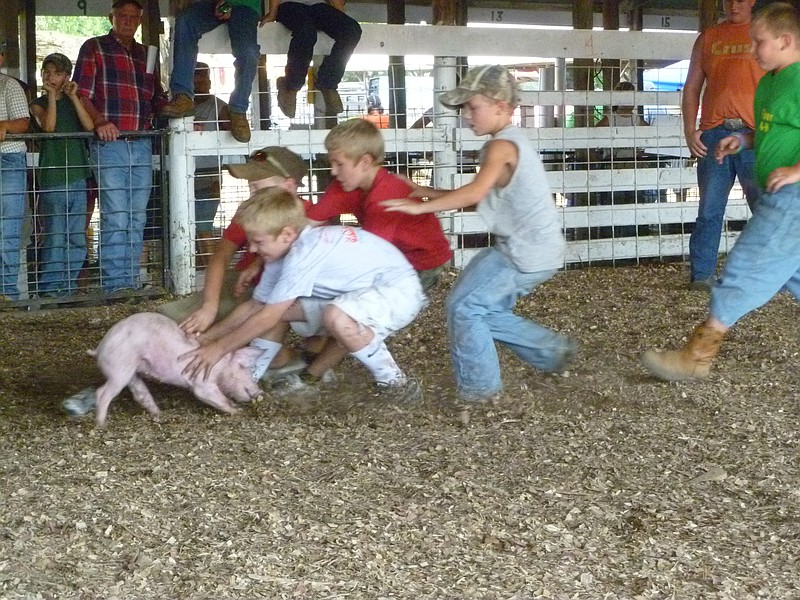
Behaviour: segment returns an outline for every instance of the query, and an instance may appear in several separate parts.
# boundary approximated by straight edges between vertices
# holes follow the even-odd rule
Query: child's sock
[[[275,358],[283,346],[283,344],[265,339],[261,338],[256,338],[251,341],[249,345],[263,350],[262,354],[257,358],[253,366],[252,371],[253,380],[258,381],[264,375],[273,359]]]
[[[377,383],[389,383],[404,379],[405,377],[403,373],[394,360],[384,342],[374,339],[365,347],[358,351],[350,354],[369,369]]]

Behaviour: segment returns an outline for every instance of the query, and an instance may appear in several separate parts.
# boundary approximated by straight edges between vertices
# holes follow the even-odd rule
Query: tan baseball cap
[[[244,164],[230,164],[226,165],[229,172],[236,178],[253,181],[276,176],[293,179],[299,184],[308,172],[307,162],[297,154],[285,148],[277,146],[270,146],[254,152]]]
[[[440,103],[448,108],[455,109],[459,108],[471,98],[477,95],[483,95],[495,100],[504,101],[515,107],[519,102],[517,81],[508,70],[501,65],[488,65],[471,69],[463,79],[458,87],[443,94],[440,98]]]

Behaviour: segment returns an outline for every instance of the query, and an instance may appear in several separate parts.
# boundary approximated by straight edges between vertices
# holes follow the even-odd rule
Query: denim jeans
[[[234,89],[228,102],[229,108],[232,112],[245,113],[248,109],[253,82],[256,76],[260,49],[257,39],[257,33],[260,15],[246,6],[233,5],[228,21],[220,21],[214,15],[215,2],[211,0],[202,0],[189,6],[178,14],[175,20],[173,43],[173,66],[170,81],[170,90],[172,94],[184,94],[190,97],[194,97],[194,85],[193,80],[198,51],[198,42],[202,35],[211,31],[225,22],[228,26],[228,32],[235,66]]]
[[[42,239],[40,251],[39,280],[39,291],[48,294],[67,294],[75,292],[77,288],[77,279],[83,267],[87,252],[86,243],[87,181],[82,179],[52,188],[42,188],[39,194],[39,212],[42,219]]]
[[[486,248],[471,260],[458,278],[446,302],[449,342],[458,392],[461,397],[468,400],[478,400],[490,397],[502,389],[501,375],[495,340],[506,346],[523,361],[543,371],[551,371],[557,367],[569,342],[565,337],[512,312],[518,298],[531,292],[535,287],[551,278],[557,272],[552,270],[529,273],[519,272],[507,257],[494,248]]]
[[[25,207],[25,197],[27,180],[26,165],[26,155],[23,151],[12,153],[0,153],[0,268],[2,272],[2,288],[0,295],[6,296],[14,300],[19,298],[18,280],[20,271],[21,233]]]
[[[800,196],[800,183],[785,186],[773,193],[762,192],[752,218],[748,222],[727,258],[718,284],[712,288],[710,314],[729,328],[743,316],[766,303],[784,287],[800,300]]]
[[[755,207],[759,194],[754,175],[755,154],[752,149],[744,150],[737,154],[725,157],[722,164],[718,164],[714,156],[714,151],[720,140],[733,133],[721,126],[702,132],[701,140],[708,150],[706,157],[698,159],[697,170],[700,200],[698,215],[690,240],[691,281],[704,280],[715,275],[724,215],[729,195],[737,176],[751,210]]]
[[[93,141],[90,145],[90,159],[98,185],[100,214],[100,237],[99,252],[102,289],[106,292],[124,288],[138,288],[139,282],[140,260],[143,248],[143,236],[146,219],[146,210],[152,187],[152,151],[150,138],[141,138],[107,142]]]
[[[362,30],[358,22],[343,12],[323,2],[311,5],[307,5],[292,1],[280,3],[276,20],[291,31],[291,38],[285,71],[287,89],[298,90],[302,88],[312,59],[318,31],[322,31],[334,40],[330,54],[325,56],[317,71],[316,89],[336,89],[344,74],[347,64],[361,37]]]

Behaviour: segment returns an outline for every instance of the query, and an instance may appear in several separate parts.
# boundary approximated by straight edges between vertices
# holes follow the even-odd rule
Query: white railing
[[[565,231],[600,227],[678,224],[693,222],[697,211],[697,200],[684,200],[684,190],[696,187],[696,169],[684,161],[656,160],[662,148],[668,155],[684,145],[679,119],[669,126],[597,128],[525,127],[533,146],[548,156],[549,182],[563,210]],[[365,25],[357,53],[367,55],[431,55],[435,58],[433,96],[450,87],[455,80],[456,56],[477,56],[508,63],[510,57],[541,57],[541,63],[564,64],[574,58],[596,58],[678,61],[689,57],[696,33],[583,31],[383,25]],[[189,119],[174,122],[170,160],[171,204],[171,276],[176,293],[189,293],[195,286],[192,182],[195,155],[245,155],[264,146],[281,145],[307,157],[324,154],[325,129],[254,130],[249,145],[238,144],[228,132],[195,132]],[[429,157],[436,187],[451,187],[463,184],[471,175],[463,172],[460,156],[480,149],[486,139],[474,136],[469,129],[457,129],[456,114],[437,107],[437,119],[432,129],[383,129],[387,155]],[[680,92],[633,92],[545,90],[522,92],[521,111],[523,126],[530,122],[525,113],[545,110],[564,116],[571,107],[622,105],[628,104],[674,110],[680,106]],[[605,239],[574,239],[569,242],[567,263],[686,254],[688,236],[682,233],[663,233],[659,228],[655,235]],[[586,157],[596,148],[644,148],[655,157],[632,169],[591,169]],[[608,191],[655,191],[663,202],[609,206],[569,205],[591,203],[573,198]],[[443,225],[455,243],[460,235],[485,232],[479,219],[470,211],[441,215]],[[277,23],[259,29],[259,41],[269,63],[271,56],[286,53],[290,33]],[[205,53],[229,53],[227,30],[223,26],[203,37],[199,50]],[[748,214],[744,199],[729,202],[727,220],[745,220]],[[474,251],[457,249],[456,267],[464,266]],[[315,52],[329,52],[331,41],[322,34]],[[726,251],[737,235],[727,232],[721,248]],[[432,97],[431,106],[439,106]]]

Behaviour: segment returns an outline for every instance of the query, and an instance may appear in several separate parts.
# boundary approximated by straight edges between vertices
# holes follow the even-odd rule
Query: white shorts
[[[416,275],[404,280],[397,285],[365,288],[346,293],[332,299],[322,299],[314,297],[306,297],[298,299],[307,320],[290,323],[294,332],[303,337],[325,334],[322,315],[325,307],[329,305],[336,306],[358,323],[371,330],[378,339],[382,340],[409,324],[427,304],[427,299],[422,291],[419,279]]]

